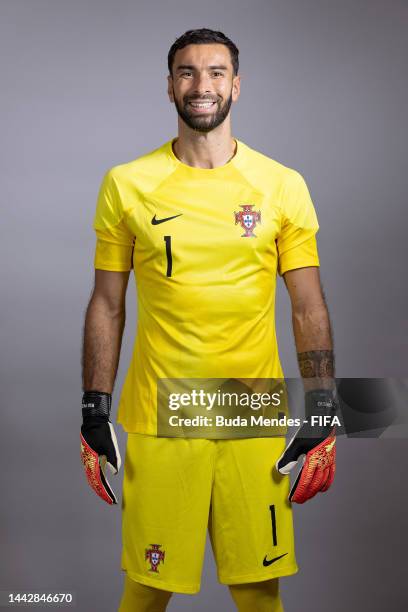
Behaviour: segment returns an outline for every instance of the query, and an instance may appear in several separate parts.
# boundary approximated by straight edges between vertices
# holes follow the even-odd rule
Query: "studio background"
[[[83,318],[92,287],[95,238],[92,223],[99,184],[106,169],[145,154],[177,134],[176,112],[166,96],[167,53],[174,40],[188,28],[209,27],[223,31],[239,46],[242,80],[240,100],[233,107],[233,135],[255,149],[301,172],[308,184],[320,223],[318,241],[323,285],[333,323],[338,377],[407,377],[406,261],[407,193],[406,81],[408,5],[401,0],[312,0],[171,2],[4,0],[0,3],[2,220],[1,225],[1,391],[0,590],[75,592],[80,612],[117,610],[122,588],[120,506],[108,508],[88,489],[79,459],[80,402],[81,398],[80,355]],[[281,580],[285,611],[321,612],[406,610],[406,561],[406,439],[382,437],[378,439],[338,439],[338,472],[332,491],[294,509],[299,574]],[[234,610],[227,588],[217,582],[211,551],[208,547],[199,596],[174,596],[169,611]],[[278,342],[286,376],[298,376],[288,296],[281,280],[277,297]],[[134,280],[130,278],[127,301],[127,322],[114,398],[114,413],[133,345],[136,315]],[[124,459],[126,435],[117,425],[120,448]],[[110,483],[120,493],[124,468]]]

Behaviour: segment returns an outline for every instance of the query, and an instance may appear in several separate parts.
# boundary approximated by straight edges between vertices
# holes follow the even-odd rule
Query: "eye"
[[[187,76],[193,75],[192,74],[192,72],[190,71],[185,71],[181,73],[181,75],[182,77]]]
[[[214,71],[213,74],[213,76],[223,76],[223,73],[219,71]]]

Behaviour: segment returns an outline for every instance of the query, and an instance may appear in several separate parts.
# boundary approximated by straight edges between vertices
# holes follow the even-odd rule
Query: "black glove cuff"
[[[305,393],[305,415],[307,419],[314,415],[319,416],[334,416],[337,410],[336,389],[333,390],[329,389],[320,389],[316,390],[310,390]]]
[[[112,397],[110,393],[95,391],[85,391],[82,398],[82,414],[83,418],[88,417],[95,417],[93,416],[103,417],[107,420],[109,419],[111,407]]]

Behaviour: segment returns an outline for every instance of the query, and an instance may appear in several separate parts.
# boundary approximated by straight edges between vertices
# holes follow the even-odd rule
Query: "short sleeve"
[[[302,176],[297,171],[291,171],[282,190],[281,205],[281,225],[279,234],[276,241],[278,253],[278,273],[282,276],[287,270],[311,266],[319,266],[319,260],[316,240],[316,236],[319,226],[315,210],[306,184]]]
[[[112,271],[131,271],[135,237],[127,226],[118,187],[112,171],[110,169],[104,177],[99,192],[93,226],[97,236],[94,261],[94,268]]]

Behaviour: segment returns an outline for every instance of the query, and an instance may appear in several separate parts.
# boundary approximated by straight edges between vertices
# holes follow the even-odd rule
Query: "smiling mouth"
[[[209,110],[217,103],[214,101],[206,100],[208,101],[190,101],[188,102],[188,106],[194,109],[195,111],[202,112]]]

